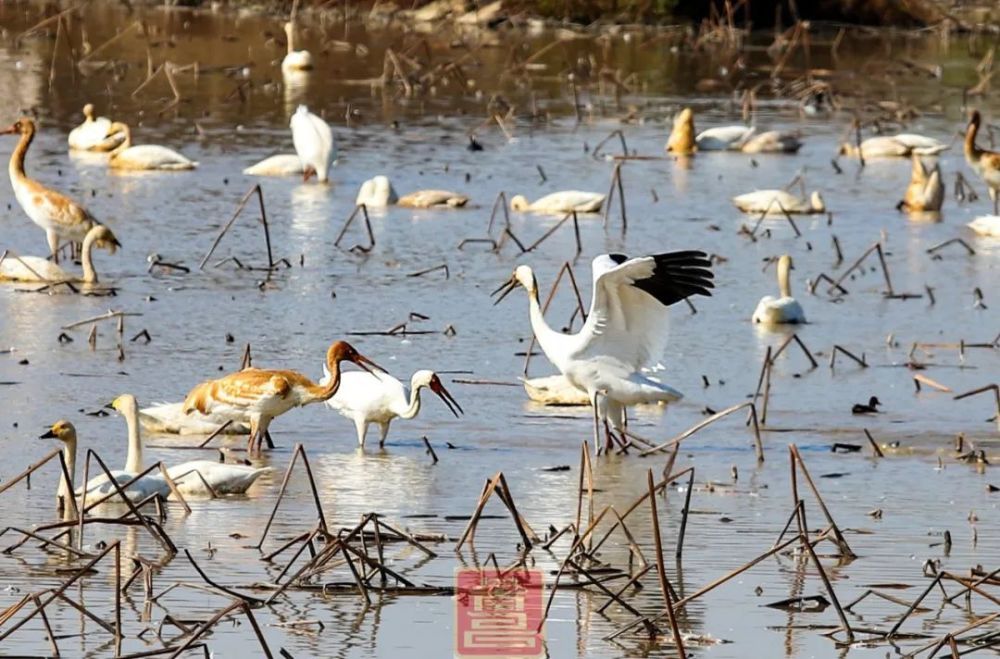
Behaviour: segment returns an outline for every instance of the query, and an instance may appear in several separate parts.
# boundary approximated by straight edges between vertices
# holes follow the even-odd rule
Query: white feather
[[[309,111],[306,106],[300,105],[291,118],[290,125],[292,131],[294,147],[304,167],[310,167],[315,170],[319,182],[327,182],[329,169],[336,155],[336,151],[333,134],[329,125],[322,119]]]

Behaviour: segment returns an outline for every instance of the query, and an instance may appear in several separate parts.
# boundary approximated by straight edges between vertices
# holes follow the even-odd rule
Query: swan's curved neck
[[[83,282],[89,284],[98,282],[98,276],[93,267],[92,259],[94,244],[97,237],[97,231],[91,230],[85,237],[82,248],[82,256]]]
[[[562,357],[564,352],[562,342],[566,339],[565,335],[551,328],[545,319],[540,304],[536,285],[533,289],[528,289],[529,299],[529,316],[533,332],[538,343],[548,358],[561,370]]]
[[[778,263],[777,273],[780,295],[782,297],[791,297],[790,279],[789,266],[787,262],[783,260]]]
[[[34,136],[33,130],[21,134],[20,140],[11,155],[9,163],[9,174],[12,182],[19,181],[23,181],[26,177],[24,166],[26,154],[33,140]]]
[[[126,460],[125,471],[133,474],[141,472],[143,468],[142,443],[137,409],[131,408],[123,412],[127,425],[128,431],[128,448]]]
[[[113,159],[132,146],[130,129],[128,125],[119,122],[115,122],[111,126],[108,131],[110,135],[117,132],[122,132],[125,136],[123,141],[114,149],[110,153],[110,157]]]
[[[73,481],[75,481],[75,468],[77,441],[75,436],[64,441],[63,454],[70,480],[68,483],[66,477],[61,474],[57,495],[61,505],[69,507],[69,498],[72,497],[74,492]]]

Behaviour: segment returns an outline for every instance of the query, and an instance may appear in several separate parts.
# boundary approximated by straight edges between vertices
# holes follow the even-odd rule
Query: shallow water
[[[5,402],[0,408],[0,477],[5,481],[54,447],[36,436],[55,419],[68,418],[113,468],[125,460],[124,422],[86,415],[126,391],[145,403],[180,399],[194,383],[238,367],[245,343],[251,343],[255,364],[297,368],[318,378],[325,346],[351,332],[380,331],[401,323],[430,335],[349,337],[363,352],[403,379],[418,368],[438,369],[467,414],[458,421],[431,395],[417,420],[395,423],[385,449],[358,449],[352,424],[319,405],[292,412],[271,426],[278,447],[263,459],[277,470],[242,498],[171,506],[165,529],[218,582],[239,589],[276,577],[283,564],[264,564],[254,548],[297,442],[308,452],[330,526],[352,526],[371,510],[414,532],[448,535],[432,561],[401,552],[391,565],[417,583],[452,585],[454,567],[481,563],[493,551],[502,565],[516,559],[518,537],[509,518],[483,520],[474,551],[452,552],[469,516],[485,479],[503,470],[520,511],[539,533],[575,521],[580,443],[592,436],[589,410],[534,406],[519,387],[452,383],[457,378],[517,383],[530,330],[522,292],[494,308],[488,294],[521,262],[535,267],[543,292],[576,247],[566,226],[528,255],[459,241],[485,237],[490,207],[498,192],[536,196],[564,188],[607,191],[613,162],[588,152],[612,130],[622,128],[631,151],[659,157],[672,113],[683,103],[695,106],[700,126],[739,122],[739,106],[724,92],[698,93],[696,82],[719,71],[718,58],[671,52],[671,44],[644,33],[567,41],[537,58],[549,68],[528,80],[507,75],[511,53],[537,52],[552,35],[503,35],[510,47],[467,49],[491,33],[406,34],[401,29],[312,19],[301,45],[323,55],[306,89],[281,86],[279,21],[259,15],[147,10],[148,40],[134,31],[90,58],[108,57],[106,68],[74,75],[62,45],[49,86],[52,40],[28,36],[17,49],[13,37],[41,19],[36,6],[1,6],[0,83],[12,122],[15,108],[38,110],[41,130],[27,161],[32,175],[71,194],[112,227],[125,248],[117,255],[96,254],[97,268],[116,297],[35,294],[7,284],[0,292],[0,375]],[[574,266],[587,297],[590,258],[610,250],[638,253],[695,248],[718,255],[715,296],[675,307],[665,363],[669,382],[688,396],[667,410],[639,409],[631,423],[638,434],[664,441],[703,419],[704,408],[722,409],[752,396],[765,350],[786,336],[752,327],[748,319],[759,297],[776,287],[765,258],[787,252],[794,256],[793,286],[811,322],[797,332],[821,364],[815,369],[793,348],[774,367],[761,466],[756,464],[750,431],[734,416],[685,441],[675,469],[693,464],[697,474],[681,567],[668,558],[668,572],[677,589],[687,594],[770,548],[792,508],[786,445],[796,443],[858,558],[847,565],[823,560],[842,603],[857,598],[868,584],[902,582],[912,587],[892,593],[912,601],[925,585],[920,564],[931,558],[955,573],[998,566],[1000,525],[991,469],[957,462],[951,447],[958,432],[993,457],[998,436],[989,395],[955,402],[947,392],[915,391],[907,357],[912,343],[990,342],[1000,330],[996,285],[1000,266],[1000,241],[976,238],[963,224],[988,210],[985,189],[964,163],[958,143],[940,159],[949,189],[941,223],[915,223],[893,210],[910,176],[906,160],[829,165],[851,115],[801,116],[795,103],[761,94],[758,124],[803,131],[807,142],[797,157],[702,153],[689,161],[631,160],[622,165],[629,229],[623,237],[617,205],[606,229],[597,215],[579,218],[583,252]],[[449,597],[384,596],[367,609],[358,595],[291,592],[272,606],[254,611],[270,644],[298,656],[448,656],[455,602]],[[837,88],[878,100],[899,96],[924,112],[907,130],[948,140],[964,126],[960,88],[975,83],[973,67],[989,44],[901,36],[846,40],[838,62],[827,61],[830,38],[814,38],[813,65],[835,68]],[[826,657],[839,650],[809,624],[837,625],[835,611],[792,614],[760,605],[787,597],[825,592],[814,569],[796,558],[780,555],[690,604],[679,622],[684,631],[732,641],[704,651],[717,658],[755,656]],[[65,136],[85,101],[133,125],[135,142],[169,144],[202,164],[195,173],[111,175],[98,159],[66,156]],[[632,619],[595,592],[559,589],[546,627],[550,656],[662,656],[670,646],[601,638]],[[272,153],[292,151],[286,116],[302,100],[334,125],[341,155],[328,186],[242,176],[241,169]],[[361,181],[381,172],[390,175],[398,191],[447,187],[471,196],[473,207],[456,211],[373,211],[376,247],[366,256],[333,247]],[[395,98],[362,81],[380,76],[386,44],[401,52],[424,39],[436,64],[469,49],[462,69],[477,85],[444,84],[420,98]],[[800,171],[808,189],[821,189],[832,214],[799,218],[800,239],[784,220],[767,220],[754,242],[737,230],[749,221],[729,204],[733,194],[786,184]],[[156,649],[154,630],[166,615],[204,621],[227,600],[191,589],[175,589],[145,613],[139,585],[126,606],[124,653]],[[998,351],[941,347],[913,353],[924,374],[960,392],[997,381]],[[0,607],[63,581],[64,559],[29,545],[0,558]],[[624,509],[645,490],[646,469],[659,475],[665,461],[628,455],[595,459],[596,505]],[[258,181],[263,189],[274,256],[291,262],[261,291],[262,272],[213,265],[230,256],[260,267],[267,257],[252,203],[202,272],[196,267],[246,191]],[[31,526],[53,520],[56,468],[51,464],[31,481],[0,496],[3,525]],[[885,299],[876,259],[844,283],[850,294],[838,299],[805,288],[820,272],[835,277],[883,234],[895,292],[934,293],[935,299]],[[66,656],[107,656],[107,635],[67,606],[48,611]],[[5,178],[0,184],[2,245],[24,254],[43,254],[45,237],[19,210]],[[934,597],[903,629],[938,636],[992,610],[978,597],[969,611]],[[299,471],[264,549],[311,528],[316,519],[308,489]],[[136,16],[99,3],[69,29],[75,48],[85,38],[95,49]],[[88,349],[86,327],[68,331],[74,342],[58,343],[61,327],[112,308],[142,315],[126,319],[122,362],[112,322],[100,324],[96,350]],[[200,75],[178,74],[181,103],[158,115],[173,96],[162,77],[132,97],[146,75],[147,44],[153,62],[200,63]],[[480,126],[494,91],[518,108],[510,141],[492,123],[477,130],[485,151],[467,152],[465,133]],[[596,61],[637,73],[638,86],[617,104],[587,80]],[[217,657],[255,654],[256,640],[245,623],[219,625],[207,639]],[[163,551],[140,530],[88,529],[86,544],[122,538],[128,552],[159,561]],[[198,438],[149,437],[146,462],[192,460]],[[106,567],[69,592],[110,616],[113,582]],[[903,610],[897,604],[869,599],[848,616],[852,626],[890,627]],[[37,618],[3,642],[3,653],[36,654],[50,651]],[[942,80],[888,73],[880,62],[906,58],[943,64]],[[866,445],[862,429],[894,448],[885,459],[830,453],[834,441]],[[182,553],[156,572],[154,590],[200,579]],[[660,502],[661,526],[670,557],[681,519],[682,489]],[[559,219],[513,214],[510,229],[528,245]],[[652,614],[662,605],[653,573],[629,604]],[[981,200],[958,206],[949,190],[956,171],[972,180]],[[647,557],[653,556],[650,519],[643,509],[628,524]],[[193,268],[190,274],[147,272],[147,254]],[[584,122],[576,123],[565,72],[578,72]],[[851,404],[879,396],[886,412],[873,417],[852,417]],[[626,538],[616,535],[601,556],[619,567],[627,562]],[[544,570],[557,570],[569,546],[530,554]],[[827,367],[834,343],[867,357],[868,369],[841,358]],[[951,245],[933,259],[925,250],[957,236],[976,250],[974,257]],[[321,633],[295,632],[276,623],[316,619],[326,626]],[[549,313],[561,326],[573,311],[565,289]],[[887,647],[839,649],[842,656],[883,657]],[[769,60],[756,48],[745,63],[749,71]],[[366,242],[356,224],[341,247]],[[407,276],[446,262],[450,273]],[[433,465],[420,437],[434,444],[441,461]],[[838,237],[846,261],[837,265],[832,237]],[[954,539],[949,555],[939,543],[946,529]],[[530,374],[552,371],[538,355]],[[975,307],[975,287],[985,293],[985,307]],[[127,340],[146,328],[152,342]],[[619,121],[635,105],[638,123]],[[809,499],[811,525],[822,518]]]

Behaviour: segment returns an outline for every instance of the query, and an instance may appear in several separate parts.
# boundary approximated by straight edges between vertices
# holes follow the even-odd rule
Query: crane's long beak
[[[388,373],[388,371],[362,355],[358,354],[350,360],[362,369],[377,378],[379,376],[371,370],[369,366],[383,373]]]
[[[430,387],[433,392],[439,396],[456,418],[465,412],[464,411],[459,404],[449,392],[444,387],[439,381],[432,383]]]
[[[20,132],[16,125],[12,125],[2,130],[0,130],[0,134],[15,134]]]
[[[491,297],[497,296],[499,293],[499,297],[495,300],[494,305],[495,306],[501,302],[512,291],[518,287],[519,283],[515,277],[511,277],[508,281],[503,284],[491,293]]]

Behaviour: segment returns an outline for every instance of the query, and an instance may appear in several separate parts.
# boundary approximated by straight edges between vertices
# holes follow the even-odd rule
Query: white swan
[[[523,195],[515,195],[510,202],[511,209],[517,212],[553,213],[567,213],[572,211],[583,212],[599,212],[605,200],[605,194],[582,191],[571,190],[552,193],[530,203]]]
[[[564,375],[559,374],[549,376],[533,378],[522,378],[524,388],[528,396],[532,401],[549,406],[589,406],[590,402],[587,393],[571,384]]]
[[[793,266],[791,256],[783,255],[778,259],[777,270],[777,276],[779,287],[780,297],[765,296],[761,299],[753,313],[752,319],[753,323],[769,324],[794,324],[807,322],[801,306],[791,295],[789,273]]]
[[[142,427],[145,431],[153,433],[189,435],[207,435],[216,432],[228,419],[198,413],[184,414],[183,409],[183,403],[159,403],[139,410],[139,419]],[[246,435],[249,431],[249,424],[241,422],[232,422],[223,430],[222,434]]]
[[[327,182],[329,169],[336,156],[336,148],[331,128],[324,120],[309,111],[305,105],[300,105],[290,120],[294,146],[303,166],[304,174],[304,180],[308,180],[315,173],[319,182]]]
[[[695,130],[693,118],[693,111],[689,108],[684,108],[674,117],[672,129],[665,148],[667,152],[676,154],[681,156],[692,155],[697,149],[697,145],[695,139]]]
[[[996,215],[990,215],[986,216],[981,216],[966,225],[976,233],[980,235],[1000,238],[1000,216]]]
[[[915,134],[900,134],[893,136],[878,136],[869,138],[862,141],[860,147],[847,143],[842,144],[839,154],[857,157],[859,153],[865,158],[907,157],[913,154],[922,155],[936,155],[949,148],[949,146],[933,138]]]
[[[105,249],[113,254],[120,245],[112,231],[103,225],[97,224],[89,230],[83,242],[82,253],[82,277],[67,271],[47,258],[32,256],[22,256],[18,257],[7,255],[0,263],[0,281],[43,282],[80,282],[88,284],[98,283],[98,275],[93,266],[92,255],[94,247]]]
[[[68,142],[69,148],[74,150],[103,152],[112,150],[124,141],[125,136],[110,119],[103,117],[94,118],[94,105],[87,103],[82,110],[86,121],[71,130],[68,136]]]
[[[746,213],[766,213],[770,215],[783,215],[783,211],[792,214],[825,213],[825,205],[821,195],[818,191],[813,192],[809,199],[801,199],[783,190],[772,189],[751,192],[734,197],[732,201],[737,208]]]
[[[294,24],[290,21],[284,24],[284,30],[286,34],[287,48],[287,53],[283,59],[281,68],[283,72],[298,71],[305,71],[313,69],[313,61],[311,53],[306,50],[295,50],[294,45]]]
[[[587,393],[575,387],[563,374],[531,378],[521,378],[525,391],[531,401],[548,406],[589,406],[590,402]],[[682,393],[665,384],[657,377],[651,374],[660,369],[640,369],[649,385],[657,387],[660,395],[648,402],[652,404],[665,404],[678,401],[684,397]]]
[[[703,151],[714,151],[725,150],[740,151],[746,153],[796,153],[803,144],[797,135],[789,132],[772,130],[757,134],[755,127],[750,127],[735,125],[730,126],[710,128],[698,134],[696,141],[697,149]]]
[[[428,189],[409,193],[400,198],[397,203],[400,207],[419,208],[459,208],[465,206],[469,200],[468,196],[446,190]]]
[[[911,179],[903,199],[898,207],[912,212],[940,211],[944,197],[944,188],[939,165],[935,162],[929,172],[919,155],[913,154],[912,159]]]
[[[130,128],[124,124],[116,122],[114,125],[126,136],[121,144],[110,153],[109,166],[114,169],[135,170],[153,170],[176,171],[193,169],[197,167],[198,163],[169,148],[158,145],[144,145],[132,146]]]
[[[229,464],[204,460],[196,460],[186,462],[167,468],[167,472],[177,485],[179,491],[185,496],[204,496],[236,494],[243,494],[264,474],[273,470],[269,467],[257,468],[245,465]]]
[[[398,200],[398,196],[389,179],[383,175],[379,175],[367,180],[363,182],[356,197],[356,205],[364,205],[371,208],[379,208],[395,204]]]
[[[182,495],[202,496],[216,494],[242,494],[262,475],[271,468],[258,468],[242,465],[228,464],[206,460],[195,460],[168,467],[167,472]],[[138,406],[133,396],[126,394],[116,399],[112,404],[113,408],[119,411],[126,420],[129,434],[129,462],[140,472],[142,468],[140,417]],[[160,474],[155,477],[170,491],[165,479]]]
[[[753,135],[743,143],[740,149],[743,153],[796,153],[802,147],[802,142],[798,135],[790,132],[772,130]]]
[[[129,426],[128,440],[129,444],[124,470],[110,470],[111,476],[117,484],[122,485],[129,481],[142,471],[142,447],[137,424]],[[58,439],[64,443],[64,455],[71,478],[75,478],[77,436],[75,427],[69,421],[58,421],[41,437]],[[124,494],[132,501],[140,501],[156,493],[166,498],[170,492],[169,486],[161,475],[152,473],[127,486]],[[86,485],[75,490],[76,497],[84,506],[117,491],[102,471],[98,476],[90,479]],[[115,400],[111,407],[120,411],[127,409],[130,404],[136,410],[134,398],[122,396]],[[63,500],[70,487],[61,481],[59,497]],[[118,498],[116,494],[107,500],[112,503]]]
[[[732,126],[714,127],[701,131],[695,139],[698,150],[710,151],[727,150],[739,150],[742,146],[757,130],[753,127],[734,125]]]
[[[243,170],[243,174],[254,176],[290,176],[301,175],[304,170],[302,162],[300,158],[297,154],[277,154],[269,157]]]

